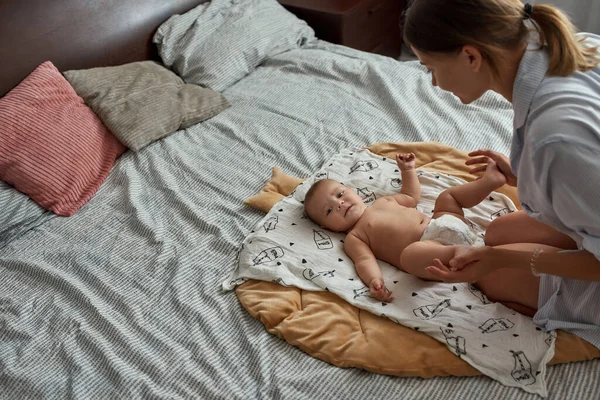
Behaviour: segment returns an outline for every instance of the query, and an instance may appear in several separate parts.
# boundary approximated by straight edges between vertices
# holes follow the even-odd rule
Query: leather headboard
[[[158,26],[173,14],[181,14],[208,0],[0,0],[0,96],[4,95],[44,61],[52,61],[59,70],[82,69],[100,66],[118,65],[130,62],[157,58],[156,50],[151,41],[152,37]]]

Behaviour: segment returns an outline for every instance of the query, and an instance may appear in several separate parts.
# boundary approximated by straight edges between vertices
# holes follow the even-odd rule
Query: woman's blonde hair
[[[549,54],[549,75],[558,76],[567,76],[576,71],[587,71],[599,65],[600,59],[597,47],[585,46],[583,38],[575,37],[576,29],[567,16],[558,8],[543,4],[536,4],[529,6],[528,11],[520,0],[412,0],[405,14],[404,29],[404,39],[407,44],[422,52],[440,52],[444,53],[459,52],[464,45],[472,45],[479,49],[485,59],[492,61],[498,60],[502,50],[511,50],[520,48],[525,45],[528,37],[529,29],[524,21],[530,18],[539,33],[540,46],[546,46]],[[490,62],[491,66],[496,74],[495,62]]]

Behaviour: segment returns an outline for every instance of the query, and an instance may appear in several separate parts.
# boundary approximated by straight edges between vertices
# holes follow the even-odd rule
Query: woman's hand
[[[426,268],[427,271],[441,281],[449,283],[475,283],[483,277],[498,268],[495,264],[492,254],[492,247],[481,247],[457,246],[453,257],[446,266],[437,258],[432,261],[434,265]]]
[[[484,164],[486,165],[480,165],[468,171],[472,174],[485,171],[488,163],[488,159],[492,160],[497,164],[498,168],[506,178],[508,185],[516,187],[517,185],[517,179],[512,170],[508,157],[500,153],[487,149],[481,149],[469,153],[469,157],[477,157],[466,161],[465,165]]]

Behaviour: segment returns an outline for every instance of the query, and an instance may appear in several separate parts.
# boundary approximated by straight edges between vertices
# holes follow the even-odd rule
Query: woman
[[[461,249],[447,265],[436,259],[428,271],[445,282],[475,282],[487,296],[534,317],[534,322],[547,330],[560,329],[574,333],[600,348],[600,73],[598,48],[600,37],[596,35],[575,35],[574,27],[562,12],[549,5],[524,5],[518,0],[415,0],[407,11],[404,30],[405,40],[432,75],[432,84],[453,93],[464,103],[471,103],[489,89],[498,92],[514,105],[514,131],[510,159],[489,149],[470,152],[472,173],[483,171],[488,158],[495,160],[511,185],[516,186],[523,210],[494,220],[486,233],[486,247]]]

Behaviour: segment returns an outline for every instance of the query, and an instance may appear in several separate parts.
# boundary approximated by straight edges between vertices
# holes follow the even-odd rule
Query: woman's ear
[[[483,56],[481,52],[475,47],[470,45],[464,45],[461,51],[461,55],[469,66],[474,72],[479,72],[481,68],[483,60]]]

